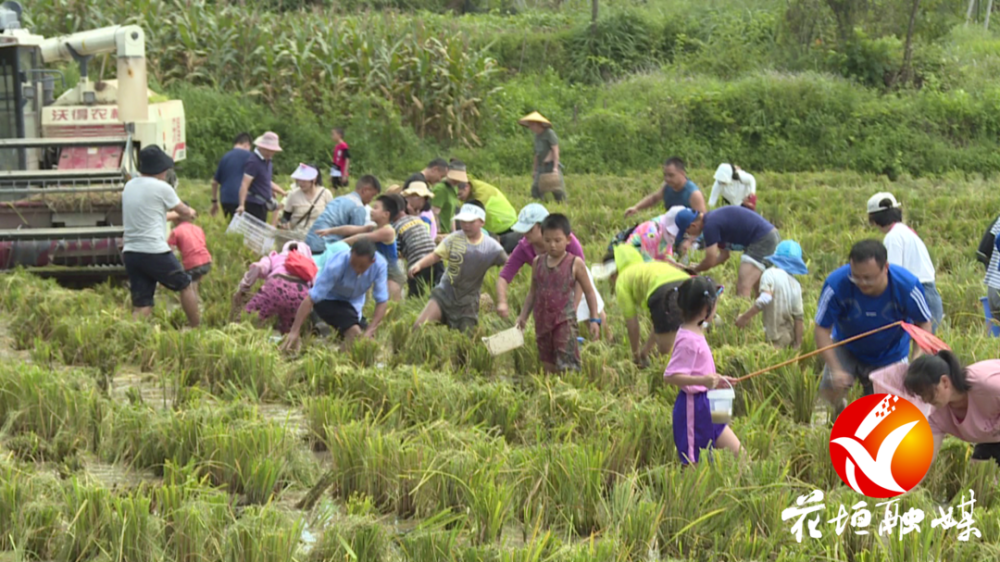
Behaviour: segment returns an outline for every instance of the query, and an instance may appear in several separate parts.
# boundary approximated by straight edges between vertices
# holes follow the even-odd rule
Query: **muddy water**
[[[105,463],[91,456],[83,460],[83,474],[87,479],[97,483],[104,487],[112,489],[117,488],[131,488],[143,483],[151,483],[155,484],[162,483],[162,478],[158,477],[150,471],[134,471],[122,466]]]

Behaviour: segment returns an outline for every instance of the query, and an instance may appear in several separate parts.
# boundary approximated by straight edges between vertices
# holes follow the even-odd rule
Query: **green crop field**
[[[161,291],[151,321],[133,322],[127,288],[110,284],[73,292],[19,271],[0,275],[0,561],[117,562],[355,562],[900,561],[1000,561],[1000,467],[970,461],[971,445],[948,438],[924,482],[895,503],[902,523],[922,509],[918,532],[878,534],[888,508],[869,498],[870,525],[836,533],[840,505],[855,514],[860,497],[841,482],[830,461],[828,412],[817,396],[820,362],[809,359],[739,384],[732,427],[750,455],[747,466],[724,454],[696,468],[681,469],[673,441],[672,410],[677,390],[662,383],[666,356],[641,370],[632,363],[623,319],[610,285],[600,282],[614,339],[583,344],[581,372],[542,375],[530,323],[524,347],[493,358],[479,339],[513,326],[484,305],[478,332],[466,336],[436,326],[411,329],[424,302],[392,303],[376,337],[341,353],[336,342],[307,336],[301,355],[284,356],[268,327],[256,327],[248,316],[229,324],[230,300],[253,255],[209,209],[208,179],[238,132],[277,132],[284,150],[274,163],[281,184],[300,162],[328,165],[331,127],[343,127],[352,151],[351,176],[374,172],[387,187],[439,155],[464,159],[472,173],[500,187],[518,209],[528,202],[532,139],[516,120],[536,109],[555,123],[570,200],[548,208],[567,213],[591,263],[602,257],[610,236],[629,225],[622,212],[658,185],[662,160],[677,155],[688,163],[694,181],[708,191],[716,165],[731,161],[757,176],[760,212],[803,248],[811,273],[802,279],[807,323],[803,353],[815,350],[811,320],[824,276],[844,263],[853,241],[882,235],[867,224],[864,204],[875,191],[893,191],[934,258],[946,315],[940,335],[967,362],[998,357],[1000,339],[989,339],[981,305],[983,268],[973,257],[983,231],[1000,211],[996,174],[1000,169],[1000,36],[987,26],[987,1],[939,0],[38,0],[25,3],[23,27],[45,38],[125,23],[144,28],[150,90],[184,102],[187,152],[178,169],[181,196],[198,209],[215,264],[201,285],[202,327],[188,331],[175,295]],[[709,339],[720,373],[738,377],[797,356],[765,344],[760,323],[739,331],[733,321],[751,302],[734,297],[737,259],[711,272],[727,286]],[[796,539],[781,513],[815,490],[825,493],[818,538]],[[972,515],[981,536],[962,542],[962,528],[932,526],[951,507],[957,520],[971,489],[977,501]],[[80,80],[77,63],[55,64],[57,97]],[[115,78],[115,57],[98,55],[87,64],[92,80]],[[510,288],[511,312],[518,313],[530,283],[524,270]],[[483,286],[494,297],[495,270]]]
[[[869,535],[833,532],[838,503],[851,508],[860,498],[840,482],[830,462],[826,410],[816,399],[819,364],[809,360],[739,384],[733,426],[753,460],[742,468],[728,454],[692,469],[681,469],[672,440],[671,413],[675,391],[661,383],[666,357],[641,370],[631,363],[622,318],[609,287],[601,283],[616,341],[584,344],[582,371],[561,376],[542,375],[529,324],[526,347],[492,358],[478,338],[510,325],[486,309],[472,338],[437,327],[410,329],[423,302],[394,303],[374,342],[362,341],[343,354],[334,342],[310,338],[299,357],[282,357],[268,329],[256,329],[248,319],[227,325],[230,297],[252,256],[238,237],[225,236],[223,220],[204,214],[197,221],[207,231],[216,266],[202,284],[203,327],[181,332],[183,317],[171,293],[160,292],[152,322],[132,322],[127,289],[110,285],[74,292],[19,272],[0,278],[3,336],[0,393],[0,560],[120,561],[369,561],[884,560],[1000,560],[1000,470],[991,463],[969,463],[970,446],[949,438],[924,483],[899,501],[899,514],[916,507],[926,514],[919,533],[876,535],[884,510],[868,499],[872,517]],[[843,262],[853,240],[880,235],[865,224],[864,203],[876,190],[891,189],[903,203],[906,220],[924,237],[937,264],[947,321],[939,334],[966,361],[996,357],[998,340],[987,338],[980,304],[982,267],[972,259],[979,236],[1000,205],[993,183],[974,177],[887,180],[850,173],[758,174],[759,210],[789,238],[800,240],[812,273],[803,281],[807,318],[811,318],[824,274]],[[591,261],[601,256],[610,234],[626,225],[621,212],[657,183],[656,175],[638,176],[569,176],[570,203],[549,208],[568,213]],[[795,356],[766,346],[759,322],[739,332],[732,321],[750,302],[725,293],[710,340],[720,372],[735,377]],[[781,512],[814,488],[826,492],[821,538],[796,541]],[[975,524],[983,536],[961,543],[958,529],[930,529],[939,507],[957,506],[970,489],[976,492]],[[516,208],[528,202],[527,177],[485,177],[506,191]],[[208,184],[184,180],[180,194],[203,213],[208,209]],[[523,271],[512,287],[512,310],[518,311],[529,284]],[[729,263],[713,273],[734,287],[736,264]],[[712,172],[698,169],[691,178],[707,186]],[[814,349],[810,324],[803,352]]]

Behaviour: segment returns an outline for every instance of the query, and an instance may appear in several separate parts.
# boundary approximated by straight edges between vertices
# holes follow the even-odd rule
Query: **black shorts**
[[[226,219],[231,220],[234,215],[236,210],[239,206],[238,203],[232,204],[222,203],[221,207],[226,218]]]
[[[408,292],[408,298],[416,298],[426,296],[441,279],[444,272],[443,264],[439,262],[428,268],[423,269],[415,276],[407,280]]]
[[[212,263],[210,262],[199,266],[195,267],[186,271],[186,272],[191,278],[193,282],[197,282],[211,271]]]
[[[349,181],[342,177],[335,177],[331,176],[331,184],[334,189],[341,187],[348,187]]]
[[[676,290],[684,281],[665,284],[656,289],[647,301],[655,334],[676,333],[684,322],[677,302],[678,294]]]
[[[267,217],[268,211],[266,205],[248,201],[246,201],[244,205],[244,212],[264,222],[267,222]]]
[[[977,460],[992,460],[1000,466],[1000,443],[979,443],[974,446],[973,452],[971,458]]]
[[[364,318],[359,318],[359,314],[357,310],[350,302],[337,300],[325,300],[314,303],[314,310],[323,322],[335,329],[342,336],[354,326],[358,326],[363,330],[367,328],[367,323]]]
[[[123,261],[128,275],[133,307],[138,308],[152,307],[154,303],[154,297],[157,284],[162,285],[173,291],[181,291],[187,288],[192,282],[191,278],[184,270],[181,264],[172,252],[167,252],[159,254],[149,254],[133,252],[123,252]]]

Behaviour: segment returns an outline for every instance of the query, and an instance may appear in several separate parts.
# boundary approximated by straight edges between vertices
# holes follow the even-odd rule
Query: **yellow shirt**
[[[648,310],[647,301],[654,291],[665,284],[679,282],[689,279],[691,275],[669,263],[654,261],[631,265],[619,274],[616,285],[617,300],[626,319],[637,316],[640,307]]]

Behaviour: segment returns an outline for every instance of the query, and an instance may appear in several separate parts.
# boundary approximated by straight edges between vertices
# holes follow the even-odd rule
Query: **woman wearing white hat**
[[[558,142],[558,138],[552,128],[551,122],[536,111],[531,113],[519,120],[518,124],[527,128],[535,135],[531,194],[533,198],[543,200],[546,193],[551,192],[557,202],[565,200],[566,196],[565,187],[560,164],[560,154]],[[552,176],[549,174],[556,174],[554,183],[550,183]],[[545,192],[542,191],[544,182]]]
[[[709,207],[715,207],[721,197],[723,205],[740,205],[756,211],[756,182],[754,176],[729,163],[723,163],[718,167],[714,177],[715,180],[708,203]]]
[[[304,235],[324,210],[333,197],[331,192],[322,186],[319,170],[313,166],[301,163],[291,177],[296,182],[296,188],[287,197],[284,206],[284,210],[279,222],[279,228]]]

